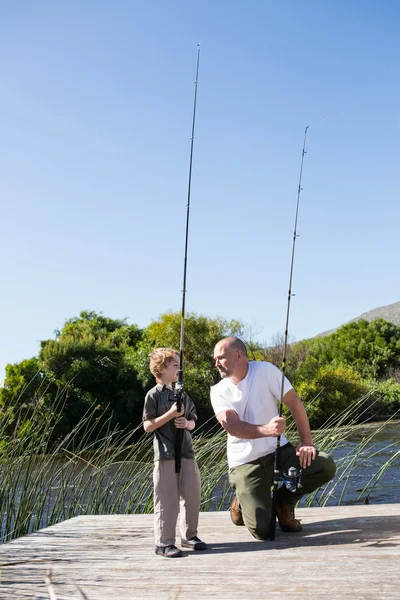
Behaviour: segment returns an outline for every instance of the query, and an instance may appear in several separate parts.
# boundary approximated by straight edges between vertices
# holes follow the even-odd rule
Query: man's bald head
[[[230,377],[233,383],[237,383],[242,380],[246,376],[248,369],[248,364],[247,353],[245,345],[238,337],[225,337],[216,344],[214,351],[214,356],[215,364],[222,378]]]
[[[216,346],[220,345],[227,349],[231,350],[229,349],[235,350],[241,352],[247,359],[247,350],[245,345],[242,340],[237,337],[229,336],[230,337],[223,338]]]

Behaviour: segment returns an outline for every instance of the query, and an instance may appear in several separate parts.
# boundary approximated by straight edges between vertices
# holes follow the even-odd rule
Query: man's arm
[[[296,424],[299,434],[301,442],[296,449],[296,453],[299,458],[301,467],[304,468],[311,465],[312,460],[314,460],[316,456],[316,449],[313,443],[309,422],[306,411],[302,402],[294,390],[295,389],[290,389],[285,395],[283,399],[284,404],[288,407]]]
[[[265,437],[276,437],[284,432],[286,423],[285,417],[275,417],[267,424],[254,425],[241,420],[238,415],[234,410],[226,410],[218,413],[216,416],[221,425],[230,435],[244,439],[253,439]]]

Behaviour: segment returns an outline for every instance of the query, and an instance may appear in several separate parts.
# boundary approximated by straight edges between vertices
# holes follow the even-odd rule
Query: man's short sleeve
[[[263,363],[268,365],[267,377],[267,381],[268,387],[271,393],[276,399],[280,398],[281,391],[282,377],[282,373],[276,366],[271,363]],[[283,395],[284,395],[293,388],[289,381],[285,376],[284,381],[284,390]]]
[[[223,411],[232,410],[236,412],[236,408],[233,402],[231,403],[228,398],[223,396],[215,389],[218,386],[212,386],[210,392],[210,396],[211,402],[214,412],[216,416]]]

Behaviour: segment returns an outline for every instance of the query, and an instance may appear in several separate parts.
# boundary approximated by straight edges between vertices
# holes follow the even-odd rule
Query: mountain
[[[381,318],[394,324],[400,327],[400,301],[392,304],[376,308],[364,313],[357,317],[348,321],[348,323],[357,321],[361,319],[366,320],[370,322],[377,318]],[[320,337],[328,335],[332,333],[342,326],[338,326],[337,328],[321,333],[314,337]]]

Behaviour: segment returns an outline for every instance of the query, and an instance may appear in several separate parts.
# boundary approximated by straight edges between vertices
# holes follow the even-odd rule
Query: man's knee
[[[244,521],[246,526],[248,530],[255,539],[260,540],[265,540],[269,539],[270,535],[270,518],[267,511],[263,508],[257,507],[255,514],[252,515],[252,518],[247,518],[246,520],[246,515],[244,513]]]
[[[263,524],[256,524],[256,526],[254,527],[248,527],[248,529],[252,536],[256,539],[261,541],[268,540],[270,536],[270,527]]]
[[[322,452],[318,454],[321,462],[322,470],[321,477],[323,478],[323,482],[326,483],[330,481],[334,476],[336,472],[336,466],[334,460],[327,454]]]

